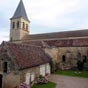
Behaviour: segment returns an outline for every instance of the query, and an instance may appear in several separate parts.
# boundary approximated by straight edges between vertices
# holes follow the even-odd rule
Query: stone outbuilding
[[[27,84],[31,84],[36,78],[37,77],[40,75],[46,76],[44,75],[52,73],[51,72],[51,65],[50,67],[51,58],[46,54],[45,54],[44,50],[40,47],[36,47],[22,44],[18,44],[12,43],[3,42],[1,45],[0,50],[0,83],[1,81],[0,86],[0,88],[1,88],[2,85],[2,88],[13,88],[17,85],[18,85],[23,82],[26,82]]]

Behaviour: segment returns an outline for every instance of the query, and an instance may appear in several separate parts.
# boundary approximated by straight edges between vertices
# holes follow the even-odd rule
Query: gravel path
[[[55,75],[54,74],[50,76],[49,80],[56,83],[57,84],[56,88],[88,88],[88,78],[84,78],[72,77],[67,76]]]

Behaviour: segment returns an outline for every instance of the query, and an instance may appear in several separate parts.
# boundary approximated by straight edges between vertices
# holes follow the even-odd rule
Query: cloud
[[[0,30],[0,43],[2,43],[2,41],[8,41],[9,39],[9,32],[4,29],[2,30]]]
[[[29,13],[31,15],[31,19],[37,23],[43,25],[48,25],[46,26],[53,24],[53,25],[56,24],[57,18],[59,19],[60,18],[66,14],[74,12],[75,12],[80,8],[78,6],[79,0],[37,0],[37,2],[34,1],[36,0],[32,0],[31,2],[30,0],[30,5],[28,5],[26,6],[28,11],[28,15]]]
[[[23,0],[26,10],[28,14],[28,16],[31,22],[31,33],[35,33],[50,32],[58,31],[63,30],[61,31],[65,30],[80,29],[88,28],[88,20],[87,22],[88,16],[88,11],[87,13],[88,7],[88,0]],[[0,4],[0,24],[1,22],[0,27],[0,41],[6,39],[4,40],[8,39],[7,40],[9,39],[5,37],[9,35],[10,24],[9,17],[10,19],[13,15],[15,11],[20,0],[2,0],[2,2]],[[4,33],[2,33],[3,31],[3,29],[5,29]]]
[[[86,20],[84,19],[81,23],[80,21],[81,28],[86,29],[87,28],[88,30],[88,20]],[[87,19],[88,19],[88,18],[87,17]]]
[[[29,17],[32,23],[45,26],[50,27],[50,26],[52,27],[56,27],[60,28],[58,27],[66,28],[67,31],[67,27],[69,31],[71,29],[75,29],[75,30],[79,28],[81,29],[82,26],[80,25],[82,25],[81,22],[84,24],[85,24],[85,25],[84,29],[85,28],[87,27],[85,22],[83,21],[84,19],[87,20],[86,18],[87,18],[88,15],[87,12],[88,6],[87,4],[88,2],[87,0],[80,0],[82,1],[78,0],[36,0],[38,1],[34,0],[30,0],[28,4],[28,1],[27,0],[23,1],[26,3],[26,8],[29,15]],[[86,15],[85,17],[86,13],[87,15],[87,16]]]

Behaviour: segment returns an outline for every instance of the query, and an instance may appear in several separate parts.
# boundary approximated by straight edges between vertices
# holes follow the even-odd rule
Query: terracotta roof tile
[[[51,40],[45,41],[49,46],[53,46],[62,47],[87,47],[88,45],[88,38],[84,38],[82,39],[72,39],[58,40]]]
[[[41,41],[25,41],[21,43],[33,46],[38,46],[43,47],[43,45]]]
[[[7,46],[11,54],[16,61],[16,62],[21,69],[25,68],[29,68],[39,65],[46,63],[47,63],[51,60],[50,59],[44,52],[40,47],[29,46],[20,44],[8,43],[7,42]]]
[[[25,41],[21,43],[33,46],[43,47],[47,47],[48,46],[46,42],[42,41]]]
[[[76,46],[80,47],[84,46],[88,46],[88,38],[78,38],[76,39],[70,39],[56,40],[49,40],[39,41],[35,41],[23,42],[23,44],[31,45],[34,46],[47,47],[51,46],[62,47],[74,47],[74,46],[78,47]]]
[[[59,32],[49,33],[39,34],[35,34],[29,35],[23,38],[23,40],[27,40],[25,39],[30,40],[36,40],[49,39],[62,38],[76,37],[83,37],[88,36],[88,29],[84,30],[83,30],[69,31]]]

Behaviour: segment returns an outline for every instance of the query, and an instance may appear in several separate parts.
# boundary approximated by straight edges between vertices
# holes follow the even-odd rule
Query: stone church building
[[[35,79],[37,77],[40,75],[41,75],[45,76],[47,72],[49,74],[58,68],[59,69],[69,69],[76,68],[77,66],[77,61],[79,60],[84,62],[84,69],[87,70],[88,70],[88,29],[79,30],[73,31],[57,32],[40,34],[30,34],[30,21],[27,16],[25,8],[22,0],[20,0],[19,4],[14,14],[10,20],[10,41],[8,42],[2,42],[2,44],[0,46],[0,83],[0,88],[13,88],[22,82],[26,82],[28,84],[32,83]]]

